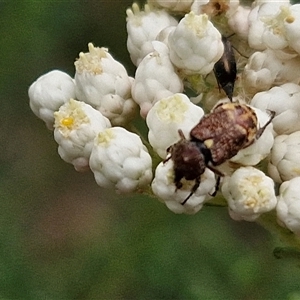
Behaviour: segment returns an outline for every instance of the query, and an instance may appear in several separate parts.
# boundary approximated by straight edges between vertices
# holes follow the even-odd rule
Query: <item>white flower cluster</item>
[[[131,90],[134,79],[128,76],[127,72],[123,65],[114,59],[108,52],[107,48],[98,48],[89,43],[89,53],[80,53],[79,58],[75,63],[76,70],[74,79],[62,71],[52,71],[38,78],[29,88],[30,107],[35,114],[45,122],[48,128],[54,130],[54,137],[58,145],[58,152],[63,160],[74,165],[74,168],[78,171],[92,170],[99,186],[115,188],[119,193],[132,192],[148,185],[152,179],[152,160],[146,148],[137,134],[130,132],[119,126],[128,124],[136,114],[138,104],[134,102],[131,96]]]
[[[114,189],[121,194],[140,190],[148,193],[150,183],[153,192],[172,212],[193,214],[199,211],[205,203],[213,198],[220,182],[220,192],[227,201],[230,216],[236,220],[254,221],[263,213],[277,209],[279,223],[300,235],[300,151],[300,30],[300,4],[291,5],[287,0],[275,1],[257,0],[249,7],[244,6],[237,0],[184,0],[149,0],[142,10],[135,2],[127,11],[127,48],[136,70],[134,78],[129,76],[124,66],[113,58],[106,48],[99,48],[89,44],[89,53],[80,53],[75,65],[76,70],[74,79],[60,71],[52,71],[40,77],[29,88],[30,107],[37,116],[46,122],[48,128],[53,129],[60,156],[79,171],[91,169],[99,186]],[[201,141],[190,135],[191,130],[212,110],[229,101],[221,89],[231,67],[222,36],[231,41],[236,59],[237,73],[233,101],[247,107],[248,114],[240,115],[239,109],[231,111],[233,106],[227,105],[227,127],[218,119],[207,127],[198,129],[205,135],[213,132],[213,136]],[[148,127],[148,142],[147,149],[139,136],[123,128],[130,128],[130,122],[136,117],[138,108]],[[236,155],[229,155],[237,146],[229,148],[241,138],[246,138]],[[231,158],[222,164],[213,163],[212,157],[221,162],[224,156]],[[213,155],[210,149],[216,141],[220,146]],[[274,192],[276,184],[281,184],[278,195]],[[228,133],[228,140],[222,139],[222,133]],[[216,71],[216,64],[224,70]],[[224,132],[217,132],[222,128],[229,128]],[[152,170],[152,159],[156,168]],[[200,106],[193,103],[200,100]],[[152,171],[156,174],[152,181]]]
[[[250,57],[246,65],[242,75],[243,79],[243,86],[246,91],[253,95],[260,91],[264,91],[278,85],[288,82],[299,83],[300,79],[299,62],[300,64],[300,45],[299,41],[300,35],[298,28],[300,23],[300,4],[291,5],[288,0],[282,1],[255,1],[252,9],[249,13],[248,19],[248,42],[250,46],[255,51]]]

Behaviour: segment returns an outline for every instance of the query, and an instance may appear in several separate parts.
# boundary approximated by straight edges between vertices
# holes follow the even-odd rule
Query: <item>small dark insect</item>
[[[181,179],[192,180],[196,180],[189,195],[181,204],[184,205],[191,196],[193,195],[200,185],[201,176],[207,167],[211,170],[218,176],[215,191],[211,196],[215,195],[218,189],[220,178],[223,174],[214,167],[219,165],[236,155],[239,151],[251,145],[255,140],[259,138],[276,114],[272,111],[270,118],[266,124],[262,127],[258,128],[258,121],[255,111],[250,107],[244,104],[228,102],[222,103],[216,106],[211,113],[203,117],[200,121],[190,132],[190,141],[184,137],[183,132],[179,129],[180,141],[170,146],[167,150],[170,155],[164,162],[172,159],[174,163],[174,182],[177,190],[182,187]]]
[[[224,51],[222,57],[215,63],[214,68],[215,77],[216,77],[218,83],[219,89],[223,89],[230,100],[231,101],[232,101],[234,86],[236,78],[237,71],[236,66],[236,62],[233,49],[230,42],[226,37],[222,36],[222,40],[224,47]]]

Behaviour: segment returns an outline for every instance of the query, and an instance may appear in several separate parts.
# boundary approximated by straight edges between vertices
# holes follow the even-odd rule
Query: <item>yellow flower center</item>
[[[112,129],[110,128],[109,128],[105,130],[104,131],[99,133],[96,140],[98,144],[104,147],[108,147],[110,143],[115,137],[115,135]]]
[[[90,52],[86,53],[81,52],[79,55],[79,59],[74,63],[76,68],[76,71],[79,73],[88,72],[97,75],[101,74],[103,72],[101,59],[108,57],[107,56],[108,50],[109,49],[101,47],[103,48],[96,47],[91,43],[88,44],[89,51]]]
[[[177,94],[173,96],[168,98],[163,99],[159,102],[157,110],[157,114],[159,118],[160,119],[168,123],[174,122],[176,123],[180,123],[182,122],[184,118],[184,114],[187,110],[188,109],[188,105],[183,101],[181,96]]]

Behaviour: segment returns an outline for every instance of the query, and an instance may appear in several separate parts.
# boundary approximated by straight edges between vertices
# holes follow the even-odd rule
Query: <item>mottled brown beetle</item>
[[[234,86],[236,78],[237,71],[236,66],[236,62],[233,49],[230,42],[226,37],[222,36],[222,40],[224,47],[224,51],[222,57],[215,63],[214,68],[215,77],[216,77],[219,88],[219,89],[223,89],[230,100],[231,101],[232,101]]]
[[[190,141],[184,137],[183,132],[179,129],[180,141],[169,147],[167,151],[170,155],[164,162],[172,159],[174,163],[174,182],[177,190],[182,187],[181,179],[192,180],[196,180],[189,195],[182,203],[183,206],[187,201],[195,192],[199,188],[201,177],[207,167],[217,175],[216,189],[212,197],[217,193],[220,177],[224,175],[214,167],[217,166],[236,155],[241,150],[251,145],[255,140],[259,138],[276,114],[272,111],[270,118],[266,124],[262,127],[258,128],[258,120],[255,111],[250,107],[244,104],[228,102],[217,105],[210,114],[204,116],[196,126],[190,131]]]

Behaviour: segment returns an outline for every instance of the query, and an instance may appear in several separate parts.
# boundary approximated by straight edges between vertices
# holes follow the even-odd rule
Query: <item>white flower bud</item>
[[[271,88],[269,91],[257,93],[252,99],[250,105],[258,108],[264,111],[268,110],[275,111],[276,115],[272,121],[274,130],[278,135],[283,134],[288,134],[300,130],[300,124],[299,120],[300,116],[300,87],[293,83],[287,83],[280,86]]]
[[[281,67],[276,63],[276,59],[273,64],[275,65],[264,67],[265,61],[269,59],[269,57],[266,53],[262,52],[254,52],[249,59],[247,65],[246,65],[242,74],[243,86],[247,93],[254,94],[258,92],[264,91],[270,89],[276,78],[276,73],[274,74],[272,69],[277,67],[278,70]]]
[[[92,43],[88,43],[89,53],[80,53],[79,58],[75,63],[76,71],[75,75],[76,89],[76,96],[78,100],[83,101],[91,105],[102,113],[106,117],[110,120],[113,125],[123,125],[129,122],[135,115],[137,106],[131,97],[131,88],[133,79],[129,77],[126,70],[123,65],[114,59],[108,52],[106,48],[102,48],[94,47]]]
[[[111,126],[109,120],[91,106],[85,103],[71,99],[70,101],[61,106],[59,110],[54,113],[55,123],[54,137],[59,146],[58,148],[58,152],[62,159],[67,162],[73,164],[77,171],[84,171],[89,169],[89,160],[95,136],[101,131]]]
[[[152,183],[152,189],[154,194],[159,197],[159,200],[165,203],[168,208],[175,213],[179,214],[183,213],[188,214],[194,214],[200,210],[205,202],[211,198],[210,194],[212,194],[215,190],[216,181],[214,173],[207,168],[201,176],[201,183],[199,187],[195,192],[188,200],[184,205],[181,204],[186,198],[190,193],[191,189],[195,182],[182,179],[181,181],[183,184],[182,188],[176,189],[174,182],[174,165],[171,159],[164,163],[162,161],[157,167],[155,173],[155,177]]]
[[[148,139],[151,145],[161,158],[166,158],[166,149],[179,140],[178,128],[182,130],[185,136],[189,136],[190,130],[196,125],[197,125],[204,114],[202,108],[192,103],[185,94],[175,94],[167,98],[162,99],[155,104],[149,112],[146,119],[146,122],[149,128]]]
[[[262,19],[266,26],[263,33],[262,38],[263,43],[269,48],[271,49],[278,50],[284,49],[288,46],[288,42],[286,36],[284,25],[288,16],[288,12],[289,10],[288,6],[282,6],[284,5],[280,6],[278,11],[275,15],[265,16]]]
[[[243,88],[249,93],[253,95],[258,92],[267,90],[271,88],[281,67],[281,63],[275,56],[273,51],[268,50],[263,52],[258,51],[254,53],[250,56],[246,65],[243,70],[242,77]]]
[[[300,54],[300,41],[299,43],[300,37],[299,29],[300,25],[300,4],[295,4],[290,6],[290,8],[286,7],[281,7],[284,23],[284,28],[283,30],[288,41],[289,46],[293,49],[299,54]]]
[[[245,7],[241,5],[240,4],[237,8],[231,9],[226,13],[226,17],[228,18],[228,24],[231,29],[235,33],[244,40],[248,38],[249,26],[249,22],[248,17],[250,13],[251,9],[249,7]]]
[[[300,130],[289,135],[280,135],[276,137],[274,142],[268,167],[269,175],[277,182],[281,183],[282,181],[286,181],[298,176],[300,176]]]
[[[175,71],[175,69],[170,60],[168,47],[162,42],[156,41],[152,43],[155,51],[147,55],[138,66],[135,76],[135,80],[132,86],[132,95],[134,99],[139,105],[141,109],[140,114],[145,118],[148,112],[156,101],[160,100],[160,99],[183,91],[183,85],[182,81]]]
[[[174,31],[169,34],[169,38],[170,58],[173,64],[180,69],[186,74],[199,74],[206,75],[212,71],[215,63],[221,58],[224,48],[221,38],[221,34],[219,32],[209,20],[207,14],[197,15],[192,11],[181,20]]]
[[[148,0],[148,4],[151,5],[164,8],[171,11],[178,12],[187,12],[189,11],[194,0],[167,0],[169,1],[163,0]]]
[[[131,192],[150,183],[152,179],[152,160],[146,148],[143,144],[139,136],[126,130],[121,127],[113,127],[100,132],[94,141],[94,144],[90,158],[90,167],[94,174],[95,179],[98,185],[105,188],[115,188],[118,193],[126,193]]]
[[[141,61],[144,57],[145,50],[144,47],[147,43],[155,40],[160,31],[169,26],[174,26],[178,24],[178,22],[164,10],[151,10],[148,4],[145,5],[144,11],[141,11],[137,3],[133,3],[132,8],[126,10],[127,16],[127,30],[128,34],[127,43],[127,47],[132,61],[137,67]]]
[[[53,113],[58,110],[60,106],[70,100],[70,98],[75,98],[75,84],[73,79],[67,74],[61,71],[57,70],[53,70],[45,74],[40,77],[34,82],[30,85],[28,92],[30,102],[30,106],[35,115],[44,121],[49,129],[53,130],[54,121],[54,117]]]
[[[237,220],[255,221],[261,214],[272,210],[276,207],[277,201],[274,188],[274,183],[272,179],[264,174],[263,172],[253,167],[241,167],[234,172],[230,177],[228,176],[225,177],[222,185],[222,192],[228,204],[229,213],[232,219]]]
[[[273,85],[280,85],[289,82],[300,83],[300,58],[299,56],[291,58],[285,59],[278,57],[279,52],[268,49],[262,52],[256,52],[252,54],[247,63],[242,74],[243,86],[247,92],[254,94],[258,92],[263,91],[270,89]]]
[[[300,181],[300,177],[296,177],[288,181],[282,183],[279,189],[278,203],[276,208],[277,214],[278,223],[281,225],[286,227],[300,237],[300,195],[299,191]]]
[[[274,19],[277,13],[279,12],[282,5],[288,5],[286,1],[278,1],[266,2],[262,1],[256,3],[257,5],[251,11],[248,18],[249,23],[249,27],[248,42],[251,48],[258,50],[263,50],[267,47],[263,40],[263,35],[267,25],[264,21]]]
[[[245,148],[240,150],[235,156],[230,159],[231,162],[237,163],[246,166],[252,166],[256,165],[261,161],[268,156],[274,143],[273,126],[271,122],[265,129],[261,136],[255,140],[253,144]],[[260,110],[254,107],[250,107],[255,111],[258,121],[257,128],[258,130],[262,127],[269,121],[271,116],[267,113]]]
[[[260,17],[263,13],[263,9],[259,6],[255,6],[257,7],[252,8],[248,16],[249,29],[248,32],[248,42],[250,47],[257,50],[262,50],[266,49],[266,47],[262,40],[262,36],[265,26],[265,24],[261,21]]]

